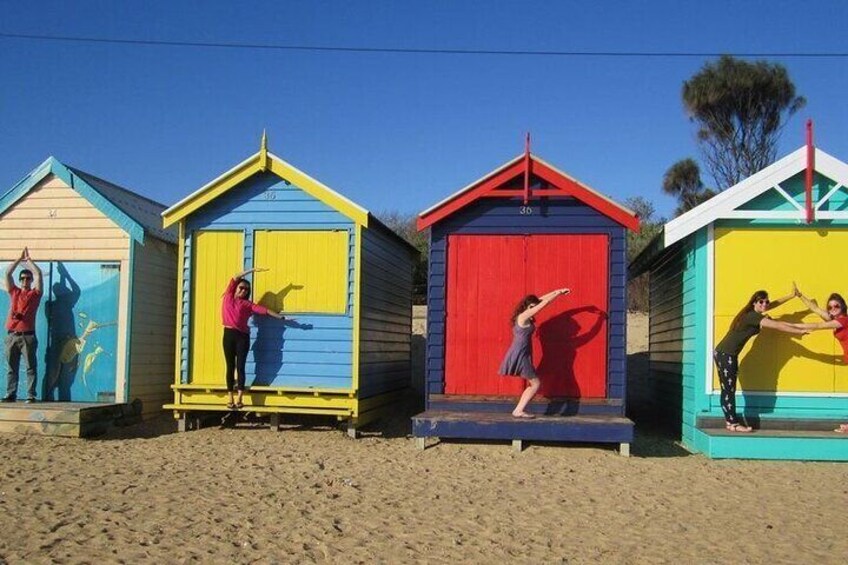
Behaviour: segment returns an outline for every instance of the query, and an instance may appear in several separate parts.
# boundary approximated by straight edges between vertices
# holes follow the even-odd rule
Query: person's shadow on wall
[[[776,405],[779,376],[786,364],[793,358],[803,358],[815,360],[832,366],[840,362],[842,356],[811,351],[803,345],[802,336],[771,329],[763,328],[753,341],[751,348],[739,361],[739,370],[738,387],[743,389],[741,393],[745,402],[744,416],[749,423],[758,426],[760,415],[773,413]],[[808,313],[806,310],[783,315],[775,320],[794,323],[801,322]],[[745,390],[754,387],[758,390]]]
[[[254,377],[248,386],[269,386],[274,383],[281,370],[284,361],[283,348],[287,329],[292,328],[304,330],[309,330],[313,328],[312,324],[304,324],[290,318],[277,319],[270,316],[258,316],[254,318],[257,329],[256,337],[252,346],[254,361]],[[291,284],[278,292],[266,292],[259,303],[269,308],[281,308],[285,296],[293,290],[303,288],[303,286]]]
[[[71,401],[71,388],[76,378],[79,366],[79,352],[77,346],[79,340],[74,313],[74,309],[81,296],[81,289],[70,275],[62,262],[56,262],[58,279],[51,287],[53,297],[46,303],[48,322],[48,338],[46,376],[43,383],[43,399],[47,401]]]
[[[581,391],[574,373],[574,366],[579,348],[594,339],[603,327],[608,315],[595,306],[589,305],[565,311],[543,322],[538,329],[539,340],[541,344],[541,353],[537,371],[541,379],[540,395],[553,399],[566,397],[575,398],[580,397]],[[580,334],[581,326],[574,317],[585,312],[595,314],[592,327]],[[557,407],[552,405],[549,410],[557,411]]]

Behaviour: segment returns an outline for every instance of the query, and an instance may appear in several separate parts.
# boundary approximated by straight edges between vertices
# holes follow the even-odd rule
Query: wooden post
[[[512,443],[513,450],[519,453],[523,451],[523,441],[520,439],[514,439],[513,438]]]
[[[423,451],[426,447],[426,438],[424,437],[415,437],[415,445],[418,450],[422,450]]]
[[[357,430],[355,426],[355,422],[353,420],[349,420],[347,426],[347,434],[349,438],[353,439],[357,439]]]
[[[620,446],[620,455],[624,457],[630,457],[630,444],[628,443],[621,443]]]
[[[274,432],[278,432],[280,428],[280,413],[271,413],[269,416],[269,429]]]

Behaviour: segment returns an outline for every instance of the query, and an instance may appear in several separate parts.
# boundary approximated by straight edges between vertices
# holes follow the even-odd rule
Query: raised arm
[[[15,270],[22,261],[26,258],[27,254],[26,248],[21,252],[21,256],[13,262],[8,265],[6,269],[5,275],[6,287],[7,291],[11,290],[15,286],[14,281],[13,275]]]
[[[797,286],[793,281],[793,289],[797,295],[808,309],[812,312],[816,314],[826,321],[830,321],[830,317],[828,313],[823,309],[813,300],[807,297],[799,290]]]
[[[265,272],[270,269],[264,268],[255,267],[255,268],[248,269],[239,273],[235,274],[233,277],[234,281],[244,277],[249,274],[255,272]]]
[[[788,333],[801,335],[808,334],[811,330],[797,327],[790,323],[778,320],[774,320],[765,316],[760,323],[760,327],[772,329]]]
[[[837,321],[835,320],[831,320],[827,321],[810,323],[790,323],[794,328],[809,330],[813,331],[818,330],[833,329],[837,329],[843,326]]]
[[[538,313],[552,301],[557,297],[561,295],[570,293],[570,289],[566,288],[560,288],[552,291],[541,296],[538,304],[526,310],[516,318],[516,322],[521,326],[525,326],[527,321]]]
[[[26,260],[28,267],[32,270],[34,274],[33,286],[40,294],[42,291],[42,271],[29,255],[28,248],[25,248]]]
[[[795,297],[799,296],[799,292],[793,282],[793,290],[788,294],[779,298],[770,301],[766,309],[766,310],[770,310],[779,306],[785,303]]]

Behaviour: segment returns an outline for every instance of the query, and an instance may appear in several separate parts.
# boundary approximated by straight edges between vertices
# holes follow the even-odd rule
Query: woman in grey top
[[[736,412],[735,397],[739,362],[738,357],[748,340],[758,334],[761,328],[767,328],[795,334],[807,334],[810,330],[796,328],[790,323],[772,319],[764,313],[796,296],[800,293],[795,288],[793,293],[773,301],[769,300],[767,290],[757,290],[732,321],[728,332],[715,348],[714,358],[721,387],[720,403],[725,417],[727,430],[733,432],[751,432],[752,428],[741,423]]]
[[[512,413],[513,417],[531,419],[535,417],[526,411],[526,407],[538,391],[540,386],[540,380],[536,374],[532,359],[532,335],[535,329],[534,318],[540,311],[558,296],[570,293],[570,289],[562,288],[550,292],[540,297],[531,294],[524,297],[517,306],[511,318],[514,339],[499,368],[499,374],[506,376],[520,376],[526,379],[529,385],[523,392],[515,408]]]

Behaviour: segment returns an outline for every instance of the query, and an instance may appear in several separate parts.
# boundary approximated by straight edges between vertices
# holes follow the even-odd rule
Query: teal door
[[[38,342],[38,396],[40,400],[87,402],[114,402],[116,394],[117,364],[117,328],[120,280],[120,264],[116,262],[52,262],[39,264],[43,272],[43,299],[37,318],[36,335]],[[0,294],[0,311],[4,317],[8,314],[9,298],[7,291]],[[19,392],[25,386],[26,378],[22,362],[19,377]],[[5,374],[7,365],[4,353],[0,353]],[[8,262],[0,265],[4,272]]]

